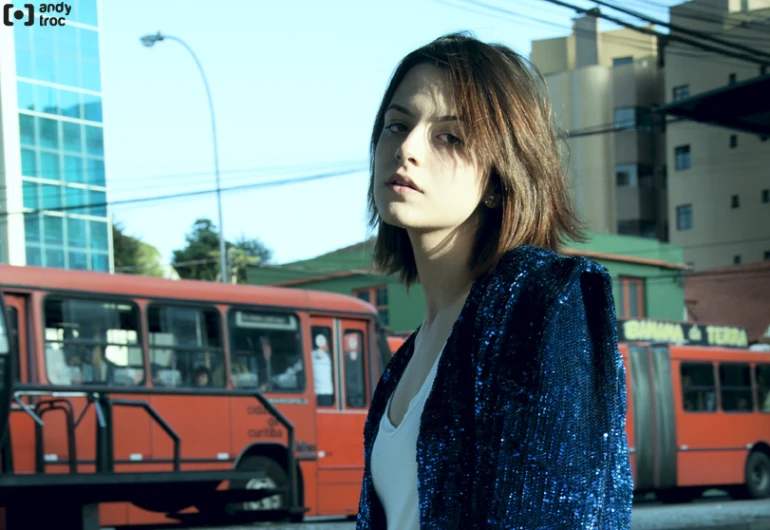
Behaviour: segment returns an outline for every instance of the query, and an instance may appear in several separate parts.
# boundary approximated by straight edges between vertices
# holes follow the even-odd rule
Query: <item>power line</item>
[[[762,21],[741,20],[733,14],[717,6],[707,5],[690,5],[682,4],[670,6],[658,2],[638,0],[636,3],[657,6],[662,9],[668,10],[675,9],[683,15],[690,19],[713,24],[723,24],[728,21],[739,21],[741,29],[766,33],[767,29],[753,27],[754,24],[761,24],[767,21],[767,18]],[[751,42],[767,43],[767,38],[751,39]],[[698,9],[699,7],[704,9]]]
[[[770,58],[770,54],[763,51],[748,47],[740,44],[727,41],[720,38],[674,24],[666,23],[660,20],[645,15],[636,11],[621,7],[602,0],[591,0],[595,3],[635,17],[641,20],[657,25],[669,28],[678,32],[716,43],[721,45],[731,47],[746,52],[764,57],[766,63]]]
[[[638,32],[681,43],[725,56],[731,57],[755,64],[763,65],[768,63],[756,57],[750,56],[744,54],[721,49],[707,44],[700,43],[678,35],[667,34],[662,34],[650,28],[636,26],[614,17],[604,14],[597,8],[587,9],[559,0],[543,0],[550,3],[571,9],[578,13],[601,18]]]
[[[259,166],[226,170],[219,173],[233,175],[245,173],[252,177],[255,172],[266,172],[271,175],[290,173],[296,171],[321,171],[326,167],[340,167],[340,165],[358,165],[366,162],[360,160],[351,160],[347,161],[333,161],[326,163],[316,163],[293,166]],[[186,183],[192,180],[205,180],[211,178],[213,171],[185,172],[143,176],[130,176],[131,184],[150,180],[155,181],[167,179],[179,180],[184,179]],[[58,178],[48,178],[40,175],[54,174],[52,172],[36,171],[37,175],[26,175],[22,173],[21,178],[47,180],[46,184],[70,184],[88,186],[95,186],[94,184],[84,181],[91,171],[84,169],[75,173],[60,169],[54,173],[58,174],[79,175],[84,177],[81,182],[73,182]],[[114,184],[99,187],[108,187],[111,192],[115,190]],[[7,173],[0,167],[0,176],[6,177]],[[0,185],[0,191],[8,189],[9,185]],[[32,148],[32,146],[21,146],[25,148]],[[58,157],[58,151],[54,152]],[[74,155],[78,153],[68,153]],[[17,186],[9,186],[14,188]]]
[[[154,202],[216,193],[216,189],[210,189],[147,197],[136,198],[71,206],[64,206],[46,209],[42,208],[13,212],[0,212],[0,217],[6,217],[10,215],[32,214],[50,211],[65,211],[140,203]],[[357,168],[359,169],[344,170],[297,178],[275,180],[266,182],[261,182],[221,188],[221,192],[239,191],[269,187],[275,187],[290,184],[320,180],[367,171],[369,168]]]
[[[579,28],[573,28],[551,21],[541,19],[472,0],[456,0],[467,4],[471,4],[495,13],[505,15],[516,20],[525,20],[546,26],[559,28],[587,38],[594,38],[604,42],[620,44],[628,48],[647,52],[652,56],[656,56],[655,51],[651,50],[646,41],[629,37],[623,37],[609,34],[605,32],[593,32]],[[734,63],[723,58],[715,57],[704,57],[695,53],[690,53],[680,50],[668,49],[667,53],[681,57],[696,59],[716,63],[733,65]],[[446,0],[438,0],[439,2],[454,8],[466,10],[478,14],[491,15],[464,5],[453,4]]]
[[[697,9],[698,6],[687,6],[682,4],[676,5],[668,5],[652,1],[636,0],[632,0],[632,3],[648,8],[654,6],[668,13],[675,8],[680,13],[690,19],[720,25],[729,20],[735,20],[736,17],[732,17],[730,13],[726,12],[715,6],[699,6],[706,9],[713,8],[712,14]],[[740,39],[746,42],[754,42],[762,44],[767,44],[767,38],[756,38],[748,36],[742,36]],[[747,31],[766,33],[766,29],[749,27],[743,22],[741,28]]]

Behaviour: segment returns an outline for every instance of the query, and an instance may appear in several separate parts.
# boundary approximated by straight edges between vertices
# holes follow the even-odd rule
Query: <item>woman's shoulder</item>
[[[583,256],[561,254],[549,249],[533,246],[520,246],[504,254],[490,274],[490,285],[495,285],[498,292],[516,293],[520,296],[532,295],[540,298],[545,294],[557,295],[587,279],[602,283],[610,278],[605,267]]]

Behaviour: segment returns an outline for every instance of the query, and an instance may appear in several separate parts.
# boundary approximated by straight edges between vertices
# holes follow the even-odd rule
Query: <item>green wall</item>
[[[645,279],[645,298],[644,302],[646,317],[679,321],[684,318],[684,290],[681,271],[652,265],[635,264],[612,260],[596,259],[598,263],[606,267],[612,277],[617,311],[621,313],[620,298],[617,293],[620,283],[619,276],[641,277]],[[415,285],[408,291],[399,283],[397,278],[363,273],[340,278],[321,279],[297,285],[300,288],[352,295],[354,290],[384,284],[388,286],[388,300],[390,327],[392,333],[405,333],[414,330],[422,321],[424,314],[424,294],[420,285]],[[247,272],[248,283],[262,285],[349,270],[365,270],[371,268],[370,247],[358,245],[352,248],[330,253],[313,259],[275,267],[252,267]],[[618,254],[682,264],[682,251],[680,247],[647,239],[609,234],[590,234],[592,240],[582,244],[572,243],[567,246],[573,249],[612,254]]]

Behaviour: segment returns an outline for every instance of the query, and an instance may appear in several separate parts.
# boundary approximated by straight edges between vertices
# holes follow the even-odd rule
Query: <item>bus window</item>
[[[334,350],[331,335],[331,329],[327,326],[311,326],[311,335],[313,342],[313,348],[311,356],[313,366],[314,382],[314,389],[316,396],[317,406],[324,407],[333,406],[335,403],[334,386],[334,367],[333,354]]]
[[[733,412],[749,412],[753,411],[754,407],[750,375],[750,369],[749,364],[725,363],[719,365],[722,410]]]
[[[45,362],[49,383],[56,385],[73,385],[101,383],[132,386],[142,384],[145,378],[142,349],[138,339],[138,310],[134,305],[127,303],[49,297],[44,304],[45,340]]]
[[[302,392],[305,388],[305,372],[302,351],[299,321],[295,316],[286,314],[238,310],[232,310],[229,317],[229,326],[232,342],[230,354],[233,386],[237,388],[257,388],[261,391],[288,392]]]
[[[770,364],[758,364],[755,368],[755,379],[757,386],[757,394],[760,412],[766,413],[770,413]]]
[[[180,306],[172,306],[153,304],[148,308],[147,315],[148,320],[150,364],[153,385],[161,387],[185,387],[192,388],[225,387],[224,358],[221,341],[219,313],[216,309]]]
[[[688,412],[716,412],[716,400],[715,385],[713,367],[710,363],[682,363],[680,369],[682,391],[683,405],[684,410]]]
[[[344,335],[343,342],[344,347],[343,351],[344,355],[345,381],[346,406],[350,408],[366,408],[365,367],[364,356],[365,346],[363,333],[359,330],[347,330]]]

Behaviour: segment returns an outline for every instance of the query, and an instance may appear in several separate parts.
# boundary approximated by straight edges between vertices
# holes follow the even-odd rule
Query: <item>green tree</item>
[[[117,273],[162,277],[170,276],[164,264],[160,253],[156,248],[136,237],[127,234],[123,225],[115,222],[112,224],[113,244],[113,253],[115,269]]]
[[[219,240],[219,235],[216,227],[210,219],[200,218],[193,223],[192,230],[186,236],[186,247],[173,252],[172,263],[182,278],[212,281],[220,281]],[[228,280],[232,283],[244,283],[246,279],[246,270],[248,266],[268,263],[272,257],[272,252],[257,239],[247,238],[243,235],[234,243],[225,240],[229,276]]]

